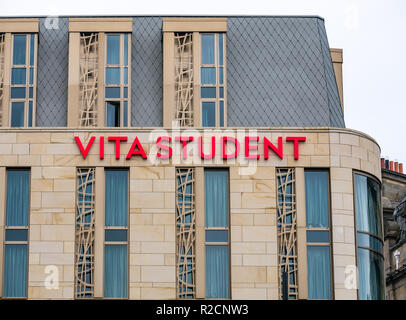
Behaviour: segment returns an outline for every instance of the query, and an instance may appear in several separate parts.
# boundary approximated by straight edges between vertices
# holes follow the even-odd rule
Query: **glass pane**
[[[31,84],[31,86],[34,82],[34,69],[32,68],[30,68],[29,73],[29,84]]]
[[[224,101],[220,101],[220,127],[224,127]]]
[[[127,245],[105,245],[104,273],[104,297],[109,298],[127,298]]]
[[[12,84],[19,85],[25,85],[26,83],[26,69],[24,68],[13,68],[12,71],[12,81],[11,79]]]
[[[365,247],[370,248],[383,254],[383,247],[382,242],[378,239],[365,233],[357,232],[357,245],[361,247]]]
[[[106,170],[105,173],[106,182],[105,189],[105,226],[128,226],[128,170]]]
[[[202,126],[205,127],[214,127],[215,125],[215,102],[203,102],[202,105]]]
[[[216,88],[214,87],[202,87],[201,90],[201,98],[216,98]]]
[[[120,68],[106,68],[106,84],[120,84]]]
[[[206,230],[205,234],[206,240],[206,242],[228,242],[228,231],[226,230]]]
[[[209,67],[211,68],[201,68],[201,84],[216,84],[216,70],[217,69]]]
[[[224,83],[223,74],[223,68],[219,68],[219,84],[223,84]]]
[[[116,65],[120,64],[120,35],[108,35],[107,38],[107,64],[111,64]]]
[[[128,87],[124,87],[124,98],[128,98]]]
[[[11,127],[24,127],[24,102],[14,102],[12,103],[11,118]]]
[[[124,68],[124,84],[128,84],[128,68]]]
[[[27,241],[28,239],[28,230],[26,229],[7,229],[5,233],[5,240],[8,241]]]
[[[11,88],[11,98],[14,99],[24,99],[26,96],[26,88],[24,87],[13,87],[15,88]]]
[[[378,236],[378,237],[382,239],[381,213],[380,194],[380,188],[377,182],[363,175],[355,174],[354,176],[355,182],[355,200],[356,218],[357,230],[368,232]]]
[[[30,39],[30,65],[33,66],[34,64],[34,54],[35,48],[34,50],[35,40],[35,35],[33,34],[31,34]]]
[[[29,202],[29,174],[30,176],[29,170],[19,170],[7,169],[7,189],[6,212],[6,226],[28,226]]]
[[[14,35],[13,46],[13,64],[16,65],[25,65],[26,63],[26,35]]]
[[[329,228],[329,203],[328,180],[328,171],[305,171],[305,185],[306,207],[306,222],[308,228],[313,228],[317,227],[322,228]]]
[[[220,98],[224,98],[224,87],[220,87],[219,90],[219,96]]]
[[[376,300],[385,298],[384,279],[383,258],[379,255],[367,249],[358,248],[358,264],[359,290],[359,300]]]
[[[28,116],[28,127],[32,127],[33,110],[33,102],[31,101],[29,101]]]
[[[105,241],[127,241],[127,230],[105,230]]]
[[[228,199],[229,195],[228,180],[228,171],[215,169],[216,170],[206,169],[205,172],[205,227],[228,227]]]
[[[124,101],[123,118],[123,126],[126,127],[128,126],[128,102],[126,101]]]
[[[128,34],[124,34],[124,65],[127,66],[128,64]]]
[[[33,87],[30,87],[29,90],[29,98],[33,98]]]
[[[108,98],[120,98],[120,87],[106,87],[105,90],[105,97]]]
[[[307,249],[308,275],[308,293],[309,299],[331,299],[331,287],[330,264],[330,246],[308,246]]]
[[[215,63],[214,54],[214,34],[202,34],[201,39],[202,37],[202,55],[201,60],[202,58],[202,64],[213,64]]]
[[[229,271],[228,246],[217,246],[207,245],[206,248],[206,298],[215,298],[220,299],[225,298],[229,298]]]
[[[26,297],[27,275],[27,244],[5,244],[4,261],[4,297]]]
[[[307,230],[307,242],[316,243],[330,242],[330,240],[329,231],[309,230]]]
[[[218,36],[219,40],[219,45],[218,43],[219,51],[219,65],[223,65],[223,35],[221,32]]]
[[[109,127],[119,127],[120,125],[120,102],[107,102],[106,113],[106,126]]]

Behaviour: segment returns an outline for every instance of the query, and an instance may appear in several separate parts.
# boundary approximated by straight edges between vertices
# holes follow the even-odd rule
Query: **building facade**
[[[374,139],[361,132],[345,128],[342,103],[341,50],[329,48],[323,19],[315,17],[45,17],[0,19],[0,296],[4,298],[63,299],[119,298],[126,299],[383,299],[385,290],[383,260],[380,149]]]
[[[382,200],[384,223],[384,253],[386,286],[386,299],[393,300],[406,300],[406,229],[405,218],[406,212],[405,208],[406,198],[406,176],[403,172],[403,164],[381,158],[382,176]]]

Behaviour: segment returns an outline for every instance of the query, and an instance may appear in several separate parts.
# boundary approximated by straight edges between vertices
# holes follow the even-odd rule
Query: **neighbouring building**
[[[393,300],[406,300],[406,176],[403,172],[403,164],[385,159],[381,157],[382,177],[382,200],[384,223],[384,249],[385,265],[386,287],[386,299]]]
[[[7,298],[49,299],[117,298],[128,299],[385,299],[381,195],[380,148],[374,139],[363,133],[345,127],[341,70],[342,50],[329,47],[323,19],[319,17],[285,16],[180,17],[138,16],[132,17],[76,17],[0,18],[0,297]]]

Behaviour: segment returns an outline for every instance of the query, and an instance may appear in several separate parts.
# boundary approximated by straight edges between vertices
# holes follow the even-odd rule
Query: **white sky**
[[[382,150],[382,155],[401,162],[406,162],[406,123],[406,105],[405,101],[406,83],[406,0],[280,0],[276,1],[266,0],[238,0],[230,1],[208,0],[199,1],[151,0],[147,1],[125,0],[99,0],[95,1],[79,0],[62,1],[58,0],[0,0],[0,16],[95,15],[254,15],[318,15],[324,18],[330,47],[344,49],[343,79],[344,85],[344,106],[346,126],[369,134],[378,142]]]

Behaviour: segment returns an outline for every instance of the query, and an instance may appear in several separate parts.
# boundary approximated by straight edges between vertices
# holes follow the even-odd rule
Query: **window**
[[[228,170],[220,169],[205,169],[204,173],[205,203],[205,246],[206,270],[205,274],[206,284],[206,298],[221,299],[230,298],[229,247],[229,193]]]
[[[105,92],[106,114],[106,126],[111,127],[128,127],[128,120],[130,116],[129,109],[129,52],[130,38],[128,33],[123,34],[106,34],[106,53],[105,76]]]
[[[128,294],[128,238],[128,194],[129,190],[128,183],[128,170],[120,169],[107,169],[105,172],[105,209],[104,268],[104,297],[109,298],[127,298]]]
[[[4,297],[13,298],[23,298],[27,296],[27,277],[28,255],[29,207],[29,197],[30,171],[26,169],[7,169],[6,216],[5,235],[4,258],[4,284],[3,293]]]
[[[3,118],[3,106],[4,86],[4,82],[5,62],[5,43],[6,38],[4,33],[0,33],[0,127],[2,126]]]
[[[11,77],[11,88],[10,99],[11,103],[10,122],[10,127],[31,127],[34,125],[35,113],[36,87],[36,58],[37,34],[14,34],[12,37],[12,54]]]
[[[307,248],[308,291],[308,299],[332,299],[331,257],[330,222],[329,187],[329,178],[328,171],[324,170],[305,170],[305,185],[306,207],[306,226]]]
[[[180,127],[227,127],[227,74],[226,43],[227,19],[218,17],[195,18],[187,18],[172,17],[164,18],[162,27],[163,37],[163,125],[170,128],[174,123]]]
[[[371,300],[384,299],[385,295],[384,288],[383,256],[382,225],[381,192],[379,183],[374,179],[368,176],[356,173],[354,176],[354,190],[355,204],[357,253],[358,271],[359,280],[358,289],[359,300]]]
[[[201,57],[200,78],[201,90],[200,94],[201,100],[201,126],[206,127],[224,127],[225,89],[225,59],[224,55],[225,41],[225,34],[221,33],[208,34],[204,33],[201,36]]]

